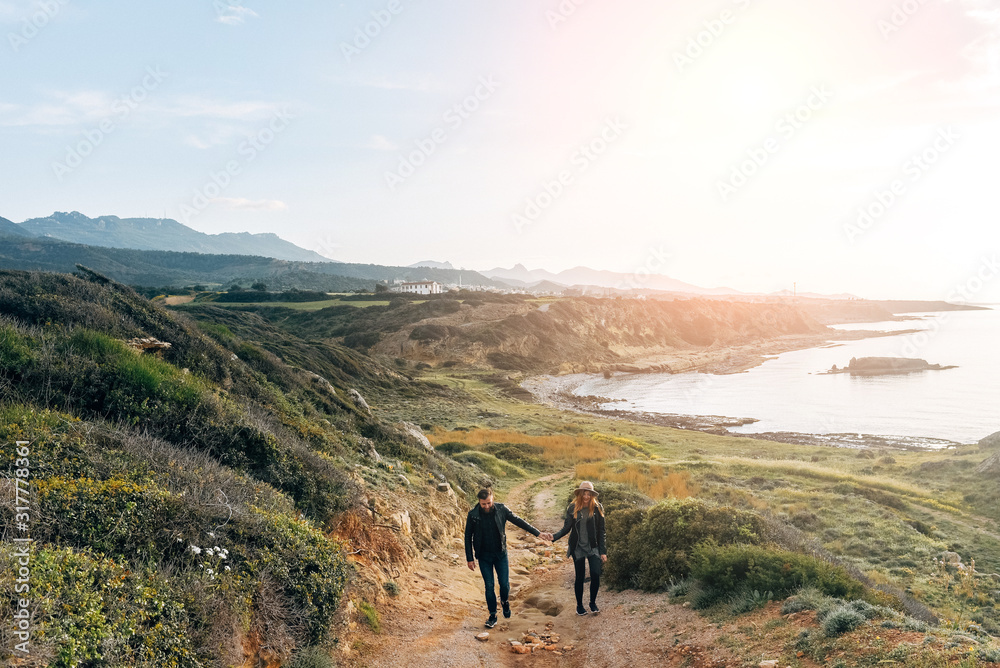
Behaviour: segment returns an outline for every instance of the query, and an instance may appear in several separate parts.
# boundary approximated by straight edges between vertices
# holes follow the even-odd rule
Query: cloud
[[[243,198],[227,198],[221,197],[208,200],[212,204],[217,204],[222,205],[230,209],[239,210],[276,211],[280,211],[287,210],[288,206],[285,202],[278,200],[251,200]]]
[[[0,126],[70,126],[98,122],[112,114],[113,97],[103,92],[95,91],[84,91],[72,92],[56,91],[48,94],[49,101],[33,105],[4,104],[0,105]]]
[[[217,13],[217,21],[227,25],[239,25],[244,23],[247,18],[259,18],[258,14],[251,9],[241,5],[237,0],[229,0],[226,4],[220,0],[216,0],[215,5]]]
[[[382,135],[374,135],[365,146],[365,148],[378,151],[394,151],[398,150],[398,146],[384,136]]]

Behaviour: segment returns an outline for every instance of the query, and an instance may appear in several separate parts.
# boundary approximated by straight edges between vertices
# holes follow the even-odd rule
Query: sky
[[[323,1],[213,0],[152,3],[133,0],[0,0],[0,215],[15,221],[73,210],[96,216],[172,218],[203,232],[269,232],[340,261],[402,265],[430,259],[479,270],[516,264],[558,271],[580,265],[632,274],[639,284],[650,271],[699,285],[762,292],[790,289],[876,298],[921,298],[1000,303],[997,161],[1000,151],[1000,0],[605,0],[419,0]]]

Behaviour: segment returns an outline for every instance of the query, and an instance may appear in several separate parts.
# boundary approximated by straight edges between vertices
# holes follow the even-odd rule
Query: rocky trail
[[[510,552],[512,619],[501,619],[485,641],[478,640],[488,613],[484,600],[481,575],[467,568],[461,539],[455,539],[436,554],[426,554],[414,571],[400,578],[402,593],[383,609],[381,634],[363,634],[337,664],[361,668],[470,668],[478,666],[524,666],[582,668],[641,668],[647,666],[685,666],[700,667],[740,665],[724,648],[712,649],[718,636],[724,631],[687,608],[668,604],[665,596],[632,591],[616,592],[601,591],[598,601],[602,611],[597,615],[576,616],[572,564],[564,558],[565,539],[553,546],[513,527],[507,531]],[[511,491],[503,501],[539,529],[553,531],[561,527],[563,500],[555,488],[572,477],[571,470],[523,483]]]

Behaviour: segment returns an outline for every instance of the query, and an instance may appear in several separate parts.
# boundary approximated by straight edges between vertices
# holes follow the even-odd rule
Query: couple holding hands
[[[500,601],[504,617],[508,619],[511,615],[509,600],[509,569],[505,529],[507,521],[546,541],[556,541],[569,534],[567,556],[573,559],[575,567],[575,591],[578,615],[587,615],[588,611],[583,605],[585,570],[589,562],[591,576],[589,612],[595,614],[600,612],[596,602],[603,565],[606,561],[604,510],[597,500],[598,495],[591,482],[583,481],[574,492],[574,501],[566,509],[563,528],[554,534],[540,531],[519,517],[503,504],[494,502],[492,489],[481,489],[478,494],[478,504],[468,512],[465,530],[465,548],[468,568],[475,570],[474,556],[478,559],[485,586],[486,601],[490,615],[485,625],[489,629],[497,624],[497,601],[495,589],[494,570],[500,589]]]

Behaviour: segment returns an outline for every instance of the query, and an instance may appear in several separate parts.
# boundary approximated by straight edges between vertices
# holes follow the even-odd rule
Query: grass
[[[968,624],[976,614],[1000,632],[1000,617],[991,604],[958,594],[936,574],[933,559],[944,550],[958,551],[966,563],[975,558],[979,572],[1000,572],[1000,539],[992,499],[972,469],[990,454],[973,445],[942,451],[884,451],[860,453],[856,450],[780,443],[686,431],[565,412],[543,405],[516,401],[496,389],[482,374],[462,369],[427,369],[419,375],[425,382],[452,389],[454,399],[443,398],[430,407],[423,401],[393,401],[383,409],[394,417],[440,427],[432,442],[460,441],[478,450],[492,441],[531,443],[579,442],[595,433],[610,437],[602,445],[617,449],[597,459],[574,463],[576,477],[627,485],[657,497],[653,485],[674,473],[686,473],[687,492],[703,499],[758,511],[801,532],[801,539],[880,585],[894,587],[930,607],[949,624]],[[622,447],[620,438],[644,446],[642,451]],[[684,495],[681,489],[663,490],[665,497]],[[501,480],[500,487],[514,482]]]
[[[697,484],[692,481],[690,473],[686,471],[670,471],[667,466],[630,462],[601,462],[577,464],[575,468],[575,474],[578,479],[605,482],[623,483],[632,487],[653,499],[658,500],[669,498],[687,498],[697,495],[699,489]]]
[[[365,308],[375,306],[387,306],[390,302],[381,300],[361,301],[348,301],[337,299],[308,302],[214,302],[213,305],[223,307],[277,307],[300,311],[317,311],[325,308],[345,305],[360,308]]]
[[[439,445],[445,443],[461,443],[477,449],[483,449],[496,444],[524,444],[541,448],[540,460],[551,466],[567,466],[582,462],[598,461],[615,458],[622,454],[621,446],[587,436],[578,436],[566,434],[531,435],[521,432],[508,429],[481,429],[446,431],[442,429],[437,429],[427,436],[433,445]]]

